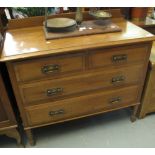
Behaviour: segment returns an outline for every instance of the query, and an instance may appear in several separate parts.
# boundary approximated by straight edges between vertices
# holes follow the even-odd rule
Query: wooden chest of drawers
[[[122,46],[115,48],[104,48],[85,51],[79,51],[80,54],[63,54],[55,56],[43,57],[38,59],[24,60],[7,63],[8,68],[17,99],[19,103],[19,107],[22,112],[23,122],[31,143],[33,143],[29,129],[50,124],[61,122],[101,113],[127,107],[134,107],[134,112],[131,119],[134,121],[137,108],[140,102],[140,98],[148,60],[146,59],[149,55],[151,44],[146,43],[142,45],[137,44]]]
[[[9,137],[14,138],[17,140],[17,144],[20,145],[21,145],[21,138],[19,133],[17,129],[18,126],[16,121],[15,116],[12,109],[9,99],[7,94],[6,89],[4,85],[4,84],[1,74],[1,70],[0,73],[0,135],[5,135]]]
[[[39,26],[24,28],[11,30],[7,33],[3,51],[0,60],[6,63],[12,85],[17,102],[23,122],[24,128],[31,144],[34,144],[33,137],[31,131],[34,128],[75,119],[115,110],[128,107],[133,107],[133,112],[131,116],[131,120],[134,121],[137,110],[140,103],[141,94],[145,78],[152,42],[155,39],[153,35],[134,25],[122,19],[113,19],[115,23],[122,28],[122,32],[103,34],[84,36],[72,38],[68,38],[45,41],[43,31],[41,26],[43,18],[41,18]],[[7,46],[10,42],[10,37],[12,38],[11,49]],[[114,16],[117,14],[114,10]],[[70,17],[74,17],[73,13]]]

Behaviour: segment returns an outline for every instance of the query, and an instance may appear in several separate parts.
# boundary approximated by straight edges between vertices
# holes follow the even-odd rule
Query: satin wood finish
[[[146,71],[148,60],[142,57],[137,60],[135,56],[133,60],[134,61],[130,61],[130,54],[126,54],[125,50],[118,53],[114,51],[112,57],[108,60],[113,62],[111,64],[105,63],[102,67],[102,61],[99,57],[98,61],[94,61],[101,65],[94,67],[93,62],[92,56],[98,59],[94,54],[99,52],[95,52],[92,55],[92,51],[84,53],[85,57],[83,60],[83,67],[82,71],[68,72],[62,76],[60,72],[55,72],[51,74],[47,74],[40,78],[40,75],[35,77],[30,80],[22,82],[18,80],[16,75],[20,75],[19,74],[15,65],[18,64],[21,71],[20,65],[22,66],[26,63],[33,63],[33,60],[25,60],[12,62],[8,62],[7,65],[10,76],[14,90],[18,103],[26,132],[30,140],[30,144],[34,144],[33,136],[30,129],[55,123],[62,122],[75,119],[97,114],[106,112],[127,107],[134,107],[133,115],[131,116],[131,120],[134,121],[140,99]],[[141,54],[138,49],[145,54],[148,59],[150,51],[151,45],[146,43],[143,45],[138,44],[136,45],[132,45],[130,46],[139,47],[134,51]],[[60,93],[55,92],[51,95],[47,94],[47,90],[55,89],[58,88],[64,90]],[[127,60],[122,59],[121,55],[127,55]],[[47,59],[43,57],[42,59],[34,59],[34,62]],[[40,74],[44,74],[40,65],[36,70],[40,68]],[[113,60],[113,56],[117,56],[118,60]],[[121,48],[128,49],[128,46],[118,47]],[[99,53],[105,53],[106,55],[105,49]],[[47,65],[51,65],[50,61],[46,63]],[[72,67],[74,68],[74,63],[71,63]],[[33,72],[33,68],[31,68],[29,71]],[[55,59],[60,58],[57,56]],[[142,46],[142,49],[138,48]],[[51,61],[53,58],[51,56]],[[80,108],[83,107],[83,110]],[[61,57],[64,55],[59,56]]]
[[[155,38],[153,35],[135,25],[130,22],[126,21],[122,18],[119,10],[113,10],[113,16],[112,20],[122,29],[122,32],[102,34],[93,35],[78,37],[66,38],[46,41],[45,38],[43,29],[42,24],[44,17],[36,17],[19,20],[14,20],[9,22],[10,26],[13,29],[8,29],[5,40],[4,47],[2,52],[0,61],[8,61],[27,58],[38,57],[49,55],[54,55],[66,53],[77,53],[77,50],[89,50],[93,48],[100,48],[107,47],[118,46],[122,44],[142,43],[154,40]],[[69,17],[73,17],[76,15],[73,13],[69,14],[62,14],[58,16]],[[90,19],[90,17],[86,11],[84,16],[84,20]],[[16,29],[15,25],[21,29]]]
[[[16,140],[18,145],[21,146],[21,138],[19,133],[17,129],[17,123],[15,119],[15,117],[13,113],[11,105],[8,97],[6,91],[1,75],[1,72],[0,74],[0,135],[5,135],[11,138],[17,139]]]
[[[28,119],[29,124],[32,125],[36,125],[44,123],[55,122],[62,120],[67,120],[71,118],[75,118],[80,116],[84,116],[87,114],[104,112],[105,110],[109,110],[116,109],[122,107],[133,106],[131,105],[137,104],[138,87],[137,85],[135,86],[129,87],[116,90],[107,91],[103,91],[83,96],[76,97],[67,99],[44,104],[36,106],[26,108]],[[59,112],[60,110],[64,112]]]
[[[28,84],[21,84],[19,87],[23,102],[25,106],[33,105],[38,104],[44,103],[46,101],[51,101],[58,100],[66,98],[70,96],[76,96],[82,94],[87,94],[90,92],[94,92],[97,90],[101,90],[109,88],[124,86],[132,84],[137,84],[142,78],[142,72],[144,65],[134,65],[130,67],[125,67],[122,69],[114,69],[110,70],[110,71],[105,69],[99,72],[92,72],[82,75],[77,76],[77,75],[69,77],[58,79],[42,81]],[[130,73],[133,72],[133,74]]]
[[[77,37],[47,41],[45,40],[42,27],[40,24],[33,26],[37,18],[32,18],[29,20],[29,24],[22,28],[23,24],[22,23],[20,29],[12,29],[8,30],[4,47],[0,60],[6,62],[7,67],[12,85],[23,122],[24,128],[31,144],[34,144],[33,133],[32,135],[31,129],[43,126],[62,122],[111,111],[128,107],[133,107],[133,112],[131,115],[131,120],[135,122],[138,107],[140,103],[141,94],[143,86],[150,54],[152,42],[155,38],[153,35],[134,25],[124,20],[120,17],[111,19],[122,28],[122,32]],[[84,15],[88,18],[88,13]],[[63,15],[68,17],[70,15]]]
[[[54,78],[68,74],[70,74],[76,72],[81,72],[84,70],[85,66],[84,60],[85,56],[84,54],[76,54],[72,55],[63,56],[55,57],[50,57],[38,59],[29,60],[22,62],[18,62],[14,64],[14,67],[16,71],[16,76],[19,82],[25,82],[35,80],[39,80],[43,78],[52,77]],[[34,68],[33,70],[31,69]]]

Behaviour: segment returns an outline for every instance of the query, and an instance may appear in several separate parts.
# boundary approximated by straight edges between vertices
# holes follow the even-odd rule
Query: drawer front
[[[143,66],[142,65],[139,65],[135,66],[127,67],[120,69],[111,70],[113,71],[104,70],[104,72],[91,73],[83,75],[75,76],[67,78],[51,80],[41,82],[37,82],[30,84],[24,84],[20,86],[20,90],[22,98],[25,104],[25,105],[29,105],[38,104],[42,102],[55,100],[56,99],[60,99],[68,95],[79,93],[81,93],[93,90],[102,89],[109,87],[115,87],[124,85],[128,84],[137,83],[141,80],[142,74],[142,70]]]
[[[129,64],[135,62],[143,62],[145,59],[147,55],[149,48],[147,45],[142,45],[136,46],[138,45],[132,45],[134,46],[129,46],[114,48],[106,49],[102,49],[95,52],[93,51],[90,57],[91,63],[91,68],[102,67],[110,65],[115,66]]]
[[[19,62],[14,63],[14,68],[17,80],[18,81],[26,81],[37,80],[43,78],[52,77],[56,77],[65,74],[73,72],[78,72],[84,70],[85,66],[84,55],[80,54],[73,54],[75,55],[63,56],[58,56],[45,58],[30,60]]]
[[[68,99],[59,101],[51,102],[37,106],[29,107],[26,108],[26,112],[29,124],[32,125],[54,122],[70,119],[83,116],[88,115],[95,113],[102,112],[110,110],[113,110],[118,108],[130,106],[138,103],[137,98],[138,90],[139,86],[133,86],[111,91],[104,91],[92,94],[86,96],[82,96]]]

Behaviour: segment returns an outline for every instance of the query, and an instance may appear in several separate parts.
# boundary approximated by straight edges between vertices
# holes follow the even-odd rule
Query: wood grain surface
[[[3,50],[0,57],[0,61],[8,61],[20,59],[36,57],[48,55],[51,55],[74,52],[74,53],[80,50],[90,49],[95,48],[113,46],[117,46],[123,44],[128,44],[146,42],[155,40],[155,38],[152,34],[133,24],[121,18],[112,18],[113,22],[121,28],[122,30],[121,32],[113,33],[101,34],[85,36],[70,38],[66,38],[46,41],[44,34],[43,27],[44,26],[39,25],[39,24],[32,27],[25,27],[18,29],[8,29],[7,34],[6,32],[6,37]],[[35,18],[32,18],[31,22],[35,21]]]

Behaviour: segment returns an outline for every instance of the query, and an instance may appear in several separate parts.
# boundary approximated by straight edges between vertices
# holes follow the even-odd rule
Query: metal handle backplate
[[[110,99],[109,103],[111,104],[115,104],[121,102],[122,98],[121,100],[121,97],[115,97],[111,99]]]
[[[42,73],[45,74],[50,74],[55,73],[60,71],[60,66],[57,64],[52,64],[44,66],[41,68]]]
[[[114,62],[114,63],[127,61],[128,58],[126,54],[122,54],[120,55],[116,55],[112,56],[112,62]]]
[[[58,109],[60,110],[52,111],[49,112],[49,116],[53,116],[60,115],[64,114],[66,112],[62,109]]]
[[[63,88],[54,88],[52,89],[47,89],[46,94],[48,95],[46,96],[51,96],[59,94],[63,92]]]
[[[117,76],[112,78],[111,83],[114,84],[120,83],[125,81],[125,77],[122,75],[121,76]]]

